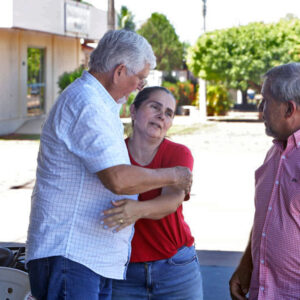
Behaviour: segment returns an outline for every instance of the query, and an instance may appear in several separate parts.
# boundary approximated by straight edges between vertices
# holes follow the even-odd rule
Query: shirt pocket
[[[286,205],[290,208],[289,211],[293,214],[300,215],[300,174],[289,174],[283,181],[281,185],[281,191],[285,204]]]

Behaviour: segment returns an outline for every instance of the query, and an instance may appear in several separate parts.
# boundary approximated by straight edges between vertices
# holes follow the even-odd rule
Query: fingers
[[[126,203],[126,199],[124,199],[120,200],[112,201],[113,206],[118,207],[124,205]]]
[[[128,226],[134,223],[134,220],[132,220],[124,218],[122,214],[117,214],[117,215],[106,217],[101,221],[102,226],[103,224],[104,229],[114,228],[113,232],[118,232]]]
[[[185,190],[185,195],[186,195],[190,194],[192,185],[192,180],[190,184]]]
[[[244,293],[241,289],[240,286],[231,286],[230,289],[230,293],[233,300],[245,300],[248,298],[246,298]]]
[[[177,184],[178,188],[182,189],[186,192],[184,193],[187,194],[190,192],[192,184],[192,173],[189,168],[183,167],[178,166],[177,168],[176,166],[177,172],[178,180]]]
[[[120,231],[129,225],[131,224],[127,224],[125,223],[119,226],[116,226],[113,231],[115,233]]]
[[[137,205],[137,201],[130,199],[124,199],[116,201],[112,201],[112,203],[115,207],[106,210],[101,213],[101,219],[100,224],[106,229],[110,228],[114,228],[113,232],[117,232],[128,226],[132,224],[136,221],[137,217],[136,210],[134,209]]]
[[[121,207],[117,207],[113,208],[103,211],[102,214],[104,216],[115,215],[119,214],[123,212],[123,208]]]
[[[124,212],[122,208],[114,208],[103,212],[103,214],[101,218],[101,224],[105,225],[111,228],[112,227],[117,225],[120,223],[124,223],[127,219],[124,214]]]
[[[230,289],[230,293],[233,300],[247,300],[246,295],[248,291],[248,289],[244,288],[243,290],[239,279],[235,274],[234,274],[229,283]]]
[[[123,208],[113,208],[103,212],[103,215],[102,215],[100,224],[103,225],[104,229],[112,228],[115,227],[114,232],[117,232],[128,226],[133,223],[135,221],[124,213]]]

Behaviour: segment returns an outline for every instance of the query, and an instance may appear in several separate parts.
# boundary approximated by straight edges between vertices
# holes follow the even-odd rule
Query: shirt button
[[[264,238],[266,235],[266,233],[263,232],[262,235]]]
[[[269,205],[268,210],[271,211],[272,209],[271,205],[270,207]]]
[[[259,288],[263,291],[264,291],[264,287],[262,286]]]
[[[279,181],[277,179],[275,183],[276,183],[277,186],[279,183]]]
[[[282,159],[286,159],[286,156],[284,155],[283,154]]]
[[[264,264],[264,260],[262,258],[261,263],[262,264]]]

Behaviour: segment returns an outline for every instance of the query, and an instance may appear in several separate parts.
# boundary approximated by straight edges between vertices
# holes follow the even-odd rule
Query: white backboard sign
[[[65,31],[77,34],[82,34],[87,35],[89,30],[89,25],[90,11],[88,7],[84,6],[82,6],[79,4],[67,2],[66,4],[65,2]]]

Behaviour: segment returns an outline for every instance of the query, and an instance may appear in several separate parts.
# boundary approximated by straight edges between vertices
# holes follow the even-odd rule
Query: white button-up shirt
[[[128,227],[115,234],[112,229],[104,229],[101,223],[101,211],[112,207],[111,201],[121,199],[125,197],[136,199],[136,196],[117,196],[104,187],[95,173],[113,166],[130,163],[123,137],[123,126],[119,117],[119,106],[95,77],[85,71],[82,76],[71,84],[60,96],[50,112],[42,130],[35,187],[32,196],[30,223],[28,231],[26,261],[51,256],[62,256],[86,266],[95,272],[107,278],[124,279],[127,263],[129,259],[131,239],[133,235],[133,226]]]

